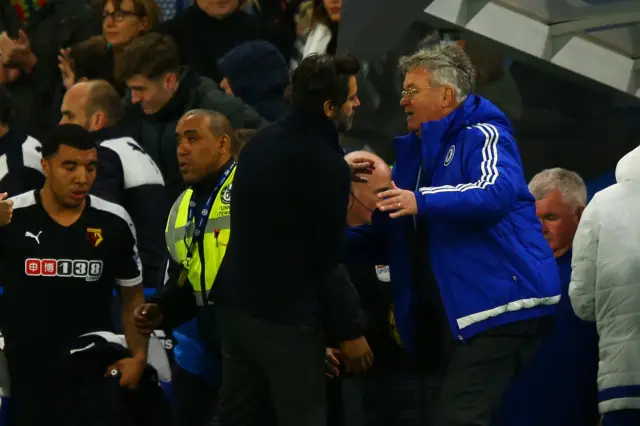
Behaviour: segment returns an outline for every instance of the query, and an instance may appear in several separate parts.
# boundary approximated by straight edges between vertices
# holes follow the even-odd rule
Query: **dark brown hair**
[[[349,94],[349,80],[358,74],[360,67],[359,61],[355,57],[348,55],[335,55],[337,56],[312,54],[305,58],[295,70],[292,77],[292,102],[294,107],[305,111],[323,113],[324,105],[327,101],[332,105],[339,108],[347,101]]]
[[[136,75],[141,75],[150,79],[154,79],[167,73],[174,72],[178,72],[180,68],[180,61],[177,46],[171,37],[152,32],[130,42],[124,49],[118,65],[117,75],[121,81],[125,81]]]
[[[102,36],[95,36],[72,46],[69,54],[70,64],[75,75],[76,81],[85,78],[89,80],[100,79],[106,80],[115,84],[113,54],[109,49],[107,43]]]

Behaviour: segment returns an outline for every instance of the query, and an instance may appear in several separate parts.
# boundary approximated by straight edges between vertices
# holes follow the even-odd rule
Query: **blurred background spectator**
[[[41,137],[57,122],[56,117],[51,112],[56,110],[57,90],[61,83],[61,77],[57,69],[58,57],[60,50],[100,33],[100,12],[85,0],[37,0],[25,0],[21,2],[11,2],[12,8],[7,1],[3,1],[1,20],[6,32],[0,35],[0,46],[5,82],[14,98],[17,118],[26,125],[28,132],[36,137]]]
[[[278,50],[270,43],[263,41],[253,41],[237,46],[218,61],[218,66],[223,77],[220,86],[227,95],[236,96],[253,108],[262,116],[269,121],[274,121],[286,114],[290,109],[289,103],[285,98],[285,91],[290,83],[289,73],[287,63]]]
[[[240,7],[240,0],[196,0],[193,5],[182,12],[172,20],[164,23],[157,28],[159,32],[172,36],[176,42],[180,56],[181,63],[190,67],[202,76],[210,78],[219,83],[222,79],[217,63],[220,58],[234,47],[247,41],[262,39],[270,41],[277,46],[285,58],[290,57],[290,47],[287,43],[280,40],[276,32],[256,15],[248,13]]]

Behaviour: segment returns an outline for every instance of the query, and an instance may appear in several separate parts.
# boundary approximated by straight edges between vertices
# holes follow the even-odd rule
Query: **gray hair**
[[[441,43],[420,49],[412,55],[400,58],[399,64],[401,68],[405,73],[418,68],[431,72],[431,84],[438,87],[445,86],[450,86],[455,90],[457,102],[463,102],[474,90],[475,78],[476,72],[471,60],[464,50],[455,43]]]
[[[562,195],[563,201],[577,207],[582,207],[586,206],[587,200],[587,191],[586,186],[583,180],[577,173],[561,168],[553,168],[544,170],[534,176],[529,183],[529,189],[536,199],[540,200],[556,189],[560,191]]]

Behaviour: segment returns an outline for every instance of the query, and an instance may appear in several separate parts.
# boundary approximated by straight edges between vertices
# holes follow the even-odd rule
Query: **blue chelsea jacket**
[[[418,217],[427,221],[429,233],[428,246],[430,265],[438,285],[451,331],[456,338],[463,341],[485,330],[507,323],[552,314],[560,298],[559,275],[552,251],[543,237],[540,223],[535,214],[535,202],[524,179],[520,157],[508,119],[495,105],[479,96],[471,95],[455,110],[442,120],[423,123],[420,136],[412,133],[395,139],[396,163],[393,168],[393,180],[399,188],[415,191],[418,207]],[[400,335],[408,350],[414,349],[414,328],[412,311],[417,305],[415,295],[407,237],[404,231],[407,221],[415,223],[416,217],[408,216],[391,220],[386,213],[376,212],[372,224],[349,229],[347,262],[367,262],[390,265],[396,322]]]

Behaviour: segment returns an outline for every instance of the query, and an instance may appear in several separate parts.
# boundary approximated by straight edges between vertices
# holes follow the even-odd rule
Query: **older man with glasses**
[[[558,271],[551,251],[543,236],[535,208],[535,199],[528,190],[511,126],[505,115],[492,103],[473,94],[475,71],[470,59],[458,45],[450,44],[424,49],[400,61],[405,74],[401,104],[406,113],[409,134],[395,139],[396,159],[391,190],[379,193],[378,214],[374,214],[372,225],[349,229],[349,257],[390,266],[396,323],[405,347],[417,357],[429,363],[442,380],[432,426],[488,425],[495,405],[525,360],[531,357],[539,344],[545,317],[552,314],[560,298]]]

